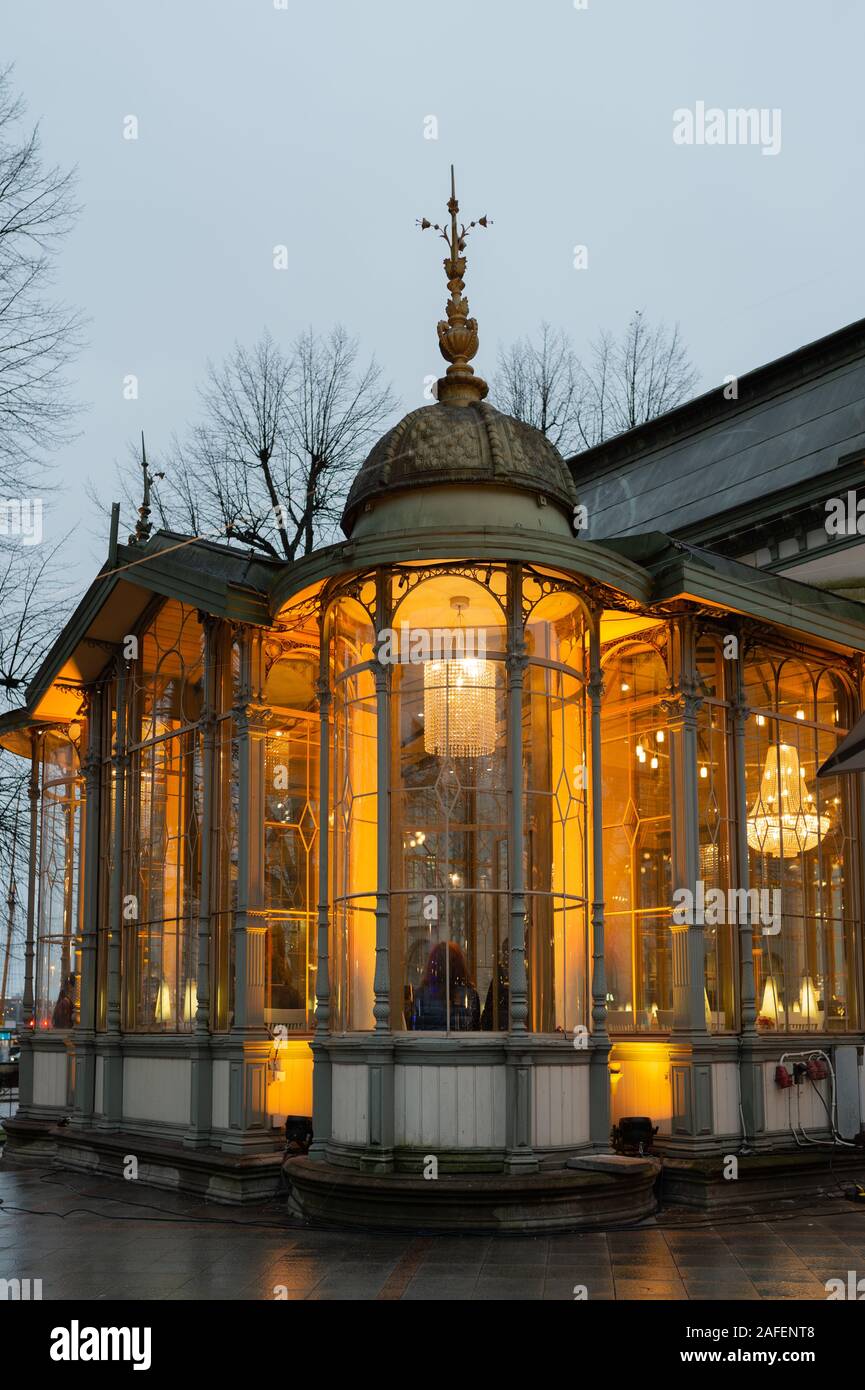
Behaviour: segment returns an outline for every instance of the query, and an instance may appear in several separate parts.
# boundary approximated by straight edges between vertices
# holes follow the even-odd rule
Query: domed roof
[[[499,411],[483,400],[460,404],[437,403],[412,411],[376,443],[353,481],[342,518],[342,527],[348,536],[359,512],[372,499],[407,489],[448,484],[490,484],[518,489],[548,498],[572,513],[577,497],[572,475],[559,452],[539,430]]]

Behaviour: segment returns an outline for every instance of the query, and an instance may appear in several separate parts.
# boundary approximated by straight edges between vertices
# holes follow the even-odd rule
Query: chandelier
[[[477,656],[463,656],[458,658],[431,660],[424,664],[424,747],[426,752],[442,757],[457,758],[488,756],[494,752],[497,740],[496,719],[496,673],[494,663]],[[469,600],[455,596],[450,603],[458,611],[462,625],[462,613]],[[461,649],[465,651],[464,638]]]
[[[808,792],[797,749],[787,744],[769,747],[758,794],[747,819],[747,838],[749,846],[756,851],[775,857],[788,857],[813,850],[829,828],[829,817],[816,814],[813,808],[813,799]]]

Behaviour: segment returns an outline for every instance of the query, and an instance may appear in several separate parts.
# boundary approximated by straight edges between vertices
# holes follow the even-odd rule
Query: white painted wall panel
[[[589,1102],[589,1070],[588,1066],[564,1065],[535,1065],[532,1074],[533,1098],[533,1144],[539,1147],[563,1147],[588,1142],[590,1135]]]
[[[190,1118],[191,1092],[191,1062],[183,1058],[125,1057],[124,1061],[123,1082],[123,1118],[188,1125]]]
[[[364,1144],[368,1142],[369,1132],[368,1101],[368,1080],[366,1063],[354,1064],[334,1063],[332,1070],[332,1133],[335,1141],[353,1144]]]
[[[34,1103],[39,1105],[65,1107],[68,1103],[67,1090],[67,1055],[65,1051],[57,1052],[47,1052],[34,1049]]]
[[[714,1063],[712,1069],[714,1134],[725,1135],[739,1134],[741,1127],[739,1112],[738,1085],[738,1067],[736,1063]]]
[[[415,1147],[429,1146],[446,1149],[502,1148],[505,1141],[505,1068],[491,1065],[463,1066],[398,1065],[395,1074],[395,1140],[397,1144]]]

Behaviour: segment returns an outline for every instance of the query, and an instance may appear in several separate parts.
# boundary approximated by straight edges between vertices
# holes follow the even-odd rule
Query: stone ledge
[[[133,1133],[116,1133],[16,1119],[10,1123],[15,1136],[10,1161],[31,1163],[112,1177],[123,1177],[125,1156],[132,1154],[139,1160],[139,1183],[166,1190],[185,1192],[224,1204],[241,1205],[268,1200],[279,1193],[283,1160],[282,1152],[241,1155],[228,1154],[217,1148],[190,1149],[175,1141]]]
[[[655,1185],[660,1167],[656,1162],[640,1161],[640,1171],[592,1172],[562,1168],[550,1172],[521,1175],[479,1174],[460,1177],[445,1175],[431,1181],[403,1174],[367,1174],[298,1156],[287,1161],[285,1170],[290,1185],[289,1212],[314,1224],[398,1230],[475,1233],[606,1229],[643,1220],[656,1212]]]
[[[731,1144],[730,1155],[737,1158],[738,1174],[735,1180],[724,1177],[725,1157],[716,1155],[690,1159],[664,1155],[661,1183],[661,1198],[664,1203],[686,1206],[708,1212],[767,1212],[785,1201],[842,1195],[840,1188],[865,1181],[865,1151],[848,1149],[788,1150],[775,1153],[754,1153],[740,1157]]]

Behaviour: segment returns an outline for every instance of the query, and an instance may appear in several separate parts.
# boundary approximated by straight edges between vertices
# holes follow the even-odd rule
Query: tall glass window
[[[854,879],[856,828],[855,780],[847,776],[816,779],[816,770],[831,753],[849,726],[851,699],[841,676],[798,658],[785,657],[764,649],[752,652],[745,665],[746,696],[749,709],[746,732],[747,833],[751,887],[761,892],[762,920],[755,924],[753,943],[759,1030],[804,1032],[847,1031],[858,1027],[859,924]]]
[[[615,646],[604,660],[605,693],[602,710],[602,755],[604,878],[606,905],[605,936],[608,1024],[611,1033],[670,1031],[673,1022],[671,908],[670,739],[662,700],[668,684],[663,656],[650,645]]]
[[[36,967],[35,1022],[37,1030],[72,1028],[77,1010],[82,899],[81,868],[83,856],[83,787],[79,772],[78,748],[71,738],[49,730],[42,738],[38,900],[38,950]]]
[[[393,579],[393,631],[399,647],[394,653],[392,697],[391,816],[392,1026],[418,1032],[502,1031],[508,1028],[508,800],[505,669],[507,572],[493,565],[485,570],[436,573],[416,582],[410,572]]]
[[[362,589],[361,600],[346,597],[335,602],[326,618],[330,644],[332,703],[331,794],[332,870],[331,1010],[333,1031],[366,1031],[374,1027],[375,910],[377,881],[377,832],[376,695],[372,661],[375,648],[375,633],[371,617],[376,589],[372,581]]]
[[[319,672],[319,640],[314,614],[293,619],[291,613],[282,616],[279,640],[268,642],[269,669],[264,695],[272,714],[266,745],[264,806],[265,810],[265,905],[267,924],[265,1022],[304,1034],[313,1028],[320,821],[319,780],[319,718],[316,686]]]
[[[528,917],[526,954],[529,997],[529,1028],[537,1033],[572,1032],[576,1025],[587,1021],[587,783],[584,625],[575,594],[555,591],[537,599],[530,610],[525,635],[529,663],[524,681],[522,730],[525,798],[525,855]],[[533,602],[535,582],[529,577],[524,582],[524,597]]]
[[[140,1031],[191,1031],[197,1006],[197,932],[200,901],[201,827],[204,794],[200,727],[204,682],[204,631],[194,611],[170,600],[162,606],[140,639],[140,657],[132,666],[130,684],[130,782],[126,813],[123,919],[126,930],[127,1028]]]

